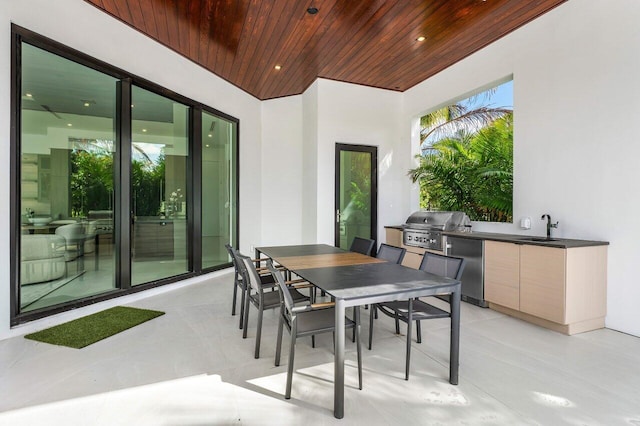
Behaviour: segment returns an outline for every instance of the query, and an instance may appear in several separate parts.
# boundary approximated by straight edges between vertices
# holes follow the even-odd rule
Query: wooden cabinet
[[[485,241],[484,254],[485,252],[485,300],[513,309],[519,309],[520,303],[520,245],[490,241]]]
[[[418,269],[422,261],[423,257],[425,251],[433,251],[431,250],[427,250],[419,247],[407,246],[403,244],[402,230],[394,228],[385,228],[386,236],[385,243],[389,245],[406,249],[405,257],[403,258],[402,265],[416,269]],[[432,252],[441,254],[443,252],[434,251]]]
[[[485,241],[485,297],[491,308],[567,334],[572,334],[604,327],[604,318],[606,314],[606,282],[607,246],[594,246],[570,248],[557,248],[533,245]]]
[[[134,260],[172,260],[174,256],[174,237],[173,222],[170,220],[139,220],[135,222],[133,237]]]
[[[521,245],[520,250],[520,311],[561,324],[566,324],[565,315],[566,299],[565,295],[566,279],[566,249],[544,247],[528,245]]]

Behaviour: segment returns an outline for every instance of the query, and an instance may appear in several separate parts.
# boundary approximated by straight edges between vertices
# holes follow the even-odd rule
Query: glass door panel
[[[336,184],[335,193],[336,211],[335,242],[336,246],[348,250],[355,237],[359,237],[376,240],[377,196],[377,151],[375,147],[340,144],[336,144]]]
[[[21,85],[20,207],[21,216],[19,290],[20,312],[27,312],[69,302],[112,291],[116,287],[113,215],[114,158],[116,86],[117,79],[23,42],[22,50]]]
[[[202,119],[202,268],[208,268],[231,262],[224,245],[228,243],[234,245],[236,231],[235,214],[236,205],[235,170],[237,127],[236,123],[217,117],[203,111]]]
[[[131,164],[132,224],[131,263],[132,285],[137,285],[158,280],[188,272],[187,195],[188,117],[189,107],[133,85],[132,90],[132,153]]]

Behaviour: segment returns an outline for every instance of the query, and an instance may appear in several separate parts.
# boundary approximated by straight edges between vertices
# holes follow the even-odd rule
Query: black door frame
[[[338,212],[340,207],[340,154],[342,151],[365,152],[371,154],[371,233],[370,238],[376,241],[374,248],[373,254],[377,252],[377,218],[378,214],[377,210],[378,206],[378,171],[377,146],[359,145],[340,143],[336,143],[335,150],[335,174],[334,197],[334,243],[337,248],[340,243],[340,228]]]

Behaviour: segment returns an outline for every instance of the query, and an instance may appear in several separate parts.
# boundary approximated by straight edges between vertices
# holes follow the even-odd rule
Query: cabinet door
[[[485,299],[490,302],[516,310],[520,308],[519,290],[520,272],[520,245],[491,241],[485,241]]]
[[[524,244],[521,248],[520,265],[520,311],[561,324],[566,324],[565,317],[565,269],[566,249],[543,247]]]
[[[402,243],[402,231],[398,229],[391,228],[387,228],[385,229],[386,237],[386,244],[391,245],[397,247],[401,247]]]

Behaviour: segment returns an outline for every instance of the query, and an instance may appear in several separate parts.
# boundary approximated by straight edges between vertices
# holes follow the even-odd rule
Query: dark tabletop
[[[406,291],[430,288],[436,292],[438,288],[447,288],[459,282],[449,278],[443,277],[393,263],[385,262],[333,267],[328,267],[296,270],[296,274],[337,298],[346,299],[352,299],[375,295],[379,296],[386,295],[392,296]]]

